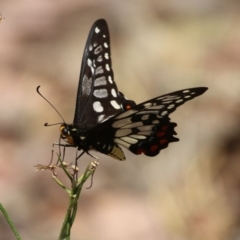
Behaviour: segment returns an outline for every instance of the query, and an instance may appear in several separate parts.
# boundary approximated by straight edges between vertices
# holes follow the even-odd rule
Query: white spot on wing
[[[157,114],[160,112],[158,111],[152,111],[154,110],[150,111],[144,110],[146,111],[141,111],[136,113],[137,115],[146,114]]]
[[[98,98],[106,98],[108,95],[107,89],[96,89],[98,90],[94,90],[93,95]]]
[[[124,142],[125,141],[131,144],[135,144],[139,141],[138,140],[133,138],[127,137],[123,137],[121,138]]]
[[[148,107],[148,111],[150,109],[156,110],[154,109],[160,109],[164,108],[164,105],[156,105],[158,106],[153,106],[149,108]]]
[[[146,136],[134,134],[128,136],[134,138],[139,139],[146,139]]]
[[[92,51],[93,47],[90,43],[89,47],[89,51]]]
[[[184,90],[183,93],[189,93],[191,91],[189,90]]]
[[[99,34],[98,33],[100,32],[100,30],[97,26],[95,29],[95,33]]]
[[[91,92],[92,78],[88,78],[85,74],[83,77],[82,84],[82,93],[83,95],[87,95],[88,96]]]
[[[155,126],[153,125],[148,125],[146,126],[138,127],[139,131],[146,131],[153,130],[151,129]]]
[[[104,119],[105,114],[102,114],[98,116],[98,121],[99,123],[102,122],[103,118]]]
[[[176,101],[176,103],[180,103],[183,102],[183,99],[180,99]]]
[[[109,59],[109,54],[107,53],[104,54],[105,59]]]
[[[167,111],[163,111],[161,114],[161,116],[164,116],[168,114],[168,112]]]
[[[126,117],[133,114],[137,112],[138,111],[132,110],[131,109],[129,110],[124,112],[116,117],[115,119],[118,119]],[[129,117],[128,119],[130,119]]]
[[[105,48],[108,48],[108,45],[105,41],[104,44],[103,44]]]
[[[159,120],[155,120],[151,122],[153,123],[151,124],[159,124]]]
[[[113,123],[112,126],[114,128],[119,128],[126,125],[130,123],[132,123],[131,118],[126,118],[119,120]]]
[[[133,128],[143,126],[143,123],[141,122],[133,122],[135,123],[131,123],[121,128]]]
[[[130,144],[125,142],[120,139],[114,139],[114,142],[123,146],[127,148],[131,147],[130,146]]]
[[[146,103],[145,102],[144,107],[148,108],[146,107],[151,107],[152,105],[152,103]]]
[[[107,85],[107,82],[105,77],[103,76],[101,77],[100,77],[96,79],[95,78],[94,85],[95,86]]]
[[[141,118],[142,121],[147,120],[148,120],[149,116],[150,115],[143,115]]]
[[[173,102],[172,100],[165,100],[164,99],[163,104],[169,104]]]
[[[102,55],[99,55],[97,59],[98,62],[102,62],[103,58],[102,59]]]
[[[111,93],[113,97],[117,97],[117,93],[116,93],[115,89],[112,88],[111,91]]]
[[[94,54],[96,54],[96,55],[100,53],[102,50],[102,46],[100,45],[94,50]]]
[[[103,110],[103,107],[99,101],[97,101],[93,103],[93,108],[95,112],[103,112],[104,108]]]
[[[113,81],[112,78],[109,74],[108,79],[108,80],[112,85]]]
[[[110,102],[112,106],[116,109],[120,109],[121,107],[115,100],[111,100]]]
[[[167,109],[171,109],[175,107],[174,106],[176,105],[172,104],[168,106]]]
[[[109,64],[106,64],[105,66],[107,71],[111,71],[110,70]]]
[[[98,66],[100,67],[97,67],[96,71],[96,75],[104,73],[102,66]]]
[[[94,73],[94,68],[93,68],[91,59],[88,58],[87,63],[91,70],[92,74]]]
[[[167,101],[181,98],[177,95],[169,95],[165,96],[162,96],[156,99],[158,100]]]
[[[120,137],[128,135],[132,133],[132,130],[130,129],[119,129],[121,130],[117,130],[115,134],[115,137]]]

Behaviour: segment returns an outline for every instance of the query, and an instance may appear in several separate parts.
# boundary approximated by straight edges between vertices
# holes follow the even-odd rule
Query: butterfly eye
[[[67,128],[65,127],[63,127],[60,129],[62,137],[65,138],[69,135],[69,132]]]
[[[68,135],[68,130],[65,128],[63,131],[64,134],[67,135]]]

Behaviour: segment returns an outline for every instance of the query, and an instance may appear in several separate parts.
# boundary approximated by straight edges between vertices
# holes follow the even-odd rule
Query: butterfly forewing
[[[74,126],[83,127],[89,129],[108,118],[122,111],[122,98],[119,94],[117,87],[115,83],[111,64],[110,43],[110,39],[108,27],[106,21],[101,19],[94,23],[89,34],[83,56],[76,103],[76,108],[73,122]]]

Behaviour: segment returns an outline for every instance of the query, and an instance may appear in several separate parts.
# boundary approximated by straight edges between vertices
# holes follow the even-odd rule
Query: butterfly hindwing
[[[114,143],[118,144],[127,148],[135,154],[139,154],[143,153],[148,156],[154,156],[158,154],[160,150],[166,148],[170,142],[178,141],[178,138],[174,137],[177,133],[173,130],[177,124],[171,121],[170,123],[169,114],[176,110],[176,108],[188,101],[202,94],[206,91],[206,88],[193,88],[179,91],[164,95],[134,106],[134,104],[131,109],[125,111],[119,114],[102,124],[102,128],[108,126],[109,131],[111,134],[111,138],[114,138]],[[99,126],[97,131],[101,131]]]
[[[152,120],[156,123],[157,122],[159,123],[153,126],[149,125],[147,127],[143,127],[140,133],[138,134],[132,134],[128,137],[138,140],[133,144],[129,145],[129,150],[133,153],[137,155],[142,153],[148,156],[156,156],[162,149],[167,148],[169,143],[179,141],[179,139],[175,137],[176,133],[174,129],[177,125],[176,123],[172,122],[171,123],[169,118],[164,118],[160,120],[162,121],[156,120]],[[127,141],[131,140],[127,138],[123,139]],[[117,139],[114,141],[118,142],[119,140]],[[143,131],[146,129],[148,131]]]

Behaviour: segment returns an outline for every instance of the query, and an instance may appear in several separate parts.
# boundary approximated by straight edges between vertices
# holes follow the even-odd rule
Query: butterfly
[[[75,147],[90,155],[89,151],[94,150],[107,155],[118,160],[125,160],[125,156],[121,147],[125,147],[134,154],[144,154],[151,157],[157,155],[162,149],[167,148],[169,143],[179,141],[179,139],[175,137],[176,133],[174,129],[178,124],[170,121],[169,115],[176,110],[176,108],[188,101],[204,93],[208,89],[204,87],[190,88],[174,92],[154,98],[138,105],[134,101],[126,99],[123,93],[119,92],[115,82],[111,63],[110,38],[107,22],[103,19],[99,19],[93,25],[90,31],[86,44],[83,55],[77,95],[75,112],[73,124],[62,123],[60,127],[60,137],[66,142],[65,146]]]

